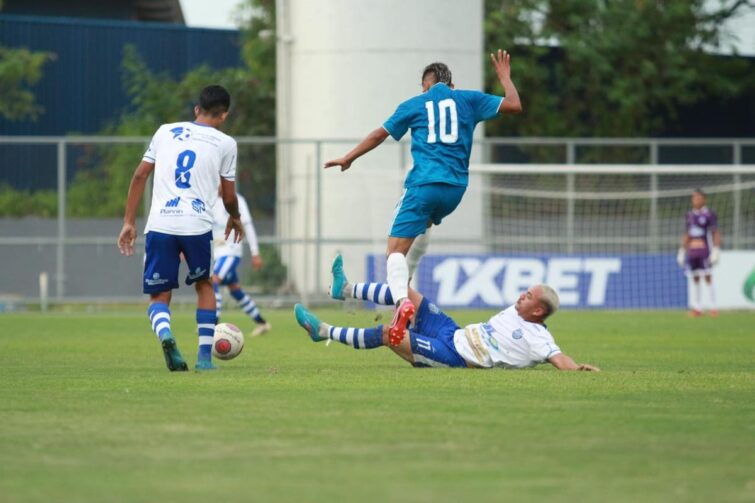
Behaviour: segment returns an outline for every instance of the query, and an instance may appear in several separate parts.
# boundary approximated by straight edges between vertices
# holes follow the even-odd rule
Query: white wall
[[[328,139],[361,138],[384,122],[400,102],[419,93],[422,68],[431,62],[441,61],[450,65],[457,88],[481,89],[483,72],[483,1],[431,0],[278,0],[278,137],[283,138],[323,138]],[[342,173],[336,169],[317,172],[324,161],[344,154],[354,146],[354,142],[324,145],[319,157],[311,145],[297,145],[279,149],[279,234],[285,238],[315,237],[317,228],[316,190],[319,176],[324,198],[321,207],[321,236],[326,239],[347,238],[369,238],[369,245],[342,248],[350,276],[356,280],[364,276],[364,254],[383,252],[394,205],[400,195],[405,163],[401,161],[399,144],[389,138],[385,143],[356,162],[349,171]],[[318,283],[321,289],[328,285],[330,260],[337,249],[327,243],[321,247],[319,278],[317,274],[316,247],[292,246],[283,254],[298,289],[310,294]],[[460,235],[479,240],[481,203],[468,192],[463,206],[437,230],[439,235]]]

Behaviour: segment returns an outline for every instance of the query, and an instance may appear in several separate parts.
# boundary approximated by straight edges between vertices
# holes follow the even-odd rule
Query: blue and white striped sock
[[[394,305],[394,301],[390,289],[387,284],[377,283],[356,283],[351,290],[352,298],[373,302],[382,305]]]
[[[214,310],[196,309],[196,318],[198,333],[198,359],[203,360],[210,360],[215,326],[217,322],[217,318]]]
[[[222,309],[222,293],[220,289],[220,285],[213,283],[213,287],[215,295],[216,303],[216,317],[219,321]]]
[[[378,347],[382,345],[383,325],[371,328],[336,327],[332,326],[327,329],[327,336],[331,339],[353,347],[356,349],[370,349]]]
[[[163,303],[156,302],[149,305],[147,312],[151,323],[152,329],[158,337],[161,340],[172,335],[170,322],[171,318],[169,306]]]
[[[260,311],[254,301],[241,289],[231,290],[231,294],[238,303],[242,310],[256,322],[262,324],[266,322],[264,318],[261,315]]]

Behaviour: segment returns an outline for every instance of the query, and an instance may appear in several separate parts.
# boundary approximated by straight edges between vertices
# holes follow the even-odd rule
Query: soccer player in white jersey
[[[413,166],[407,175],[404,185],[405,189],[396,207],[387,245],[387,282],[394,294],[398,308],[390,327],[392,344],[399,344],[404,337],[407,321],[414,313],[415,306],[408,298],[408,282],[427,246],[427,231],[432,224],[437,225],[456,208],[460,202],[468,184],[468,170],[475,126],[480,122],[494,118],[503,113],[515,114],[523,111],[518,92],[511,78],[510,55],[505,51],[500,50],[490,56],[500,82],[506,94],[505,98],[472,90],[456,90],[453,85],[451,71],[444,63],[432,63],[424,69],[421,81],[422,93],[401,103],[393,114],[383,125],[372,132],[344,157],[325,162],[325,168],[340,166],[342,171],[348,170],[355,160],[380,145],[390,134],[398,142],[411,128]]]
[[[212,85],[201,90],[198,105],[194,107],[195,121],[164,124],[158,129],[131,180],[127,199],[123,226],[118,239],[119,250],[126,256],[133,255],[136,236],[135,219],[148,177],[154,173],[151,208],[144,231],[146,236],[143,291],[150,296],[148,314],[152,329],[159,338],[168,369],[172,371],[185,371],[189,368],[180,353],[171,329],[170,306],[172,290],[179,287],[178,272],[181,255],[186,259],[189,271],[184,283],[194,285],[197,295],[196,319],[198,334],[197,370],[210,370],[215,368],[210,357],[216,320],[214,290],[210,279],[212,230],[214,221],[211,213],[221,186],[223,203],[229,214],[225,228],[226,238],[233,232],[235,242],[243,239],[243,229],[236,196],[235,181],[237,148],[235,140],[217,129],[226,120],[230,106],[230,95],[222,86]]]
[[[389,345],[389,329],[383,325],[371,328],[335,327],[323,322],[298,303],[295,308],[296,321],[306,330],[313,341],[334,340],[358,349],[370,349],[388,345],[396,354],[416,367],[446,367],[518,369],[534,367],[538,364],[548,362],[559,370],[600,371],[596,366],[578,363],[561,351],[543,322],[559,308],[559,298],[555,291],[547,285],[534,285],[521,294],[516,304],[496,314],[486,322],[470,324],[462,328],[418,292],[409,288],[408,296],[417,310],[408,329],[410,337],[405,337],[399,345]],[[386,305],[393,305],[393,297],[388,285],[376,283],[350,285],[344,275],[332,279],[344,289],[342,295]]]
[[[220,287],[225,286],[244,312],[257,324],[256,328],[252,331],[251,336],[259,336],[271,330],[271,325],[265,320],[256,304],[242,288],[238,277],[237,268],[243,256],[243,244],[226,239],[225,232],[225,224],[229,216],[224,206],[218,202],[213,208],[213,215],[215,223],[213,231],[213,242],[214,262],[212,278],[216,301],[216,315],[219,320],[222,309],[222,294]],[[258,270],[264,265],[259,253],[258,240],[246,199],[237,192],[238,205],[242,223],[251,254],[251,261],[253,269]]]

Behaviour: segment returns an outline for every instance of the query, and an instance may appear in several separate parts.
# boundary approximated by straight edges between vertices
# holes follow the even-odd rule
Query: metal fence
[[[140,263],[119,261],[115,242],[122,216],[118,209],[125,199],[124,180],[128,180],[149,141],[147,137],[110,137],[98,136],[36,137],[8,136],[0,139],[0,297],[20,302],[33,302],[39,300],[41,272],[51,279],[51,296],[58,301],[114,301],[135,299],[140,291]],[[564,164],[615,163],[652,164],[755,164],[755,139],[648,139],[489,138],[477,140],[474,154],[480,163],[551,163]],[[291,180],[277,166],[281,147],[292,146],[307,150],[307,164],[311,164],[313,208],[318,217],[322,214],[323,195],[322,166],[326,154],[336,147],[340,151],[356,143],[358,139],[307,139],[285,140],[268,137],[239,137],[239,164],[253,164],[256,168],[239,177],[239,188],[254,188],[251,203],[261,243],[278,250],[289,245],[306,245],[314,250],[315,283],[319,282],[322,250],[325,245],[375,245],[375,237],[333,236],[325,232],[320,218],[315,219],[314,228],[300,236],[281,236],[277,232],[283,224],[281,214],[293,199],[280,188]],[[410,160],[409,143],[401,142],[380,147],[395,160],[395,180],[401,180]],[[277,294],[296,293],[296,284],[289,272],[284,274]],[[145,194],[145,206],[149,201],[149,194]]]

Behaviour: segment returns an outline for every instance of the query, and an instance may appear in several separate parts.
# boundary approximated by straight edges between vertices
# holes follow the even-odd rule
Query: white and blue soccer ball
[[[230,323],[219,323],[215,328],[213,340],[212,351],[213,356],[221,360],[231,360],[240,354],[244,346],[244,336],[242,331],[236,326]]]

